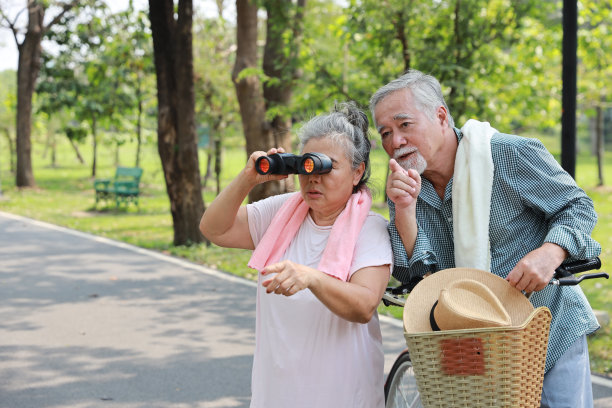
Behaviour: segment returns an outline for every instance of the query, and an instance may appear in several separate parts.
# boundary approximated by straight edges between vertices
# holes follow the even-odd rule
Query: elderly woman
[[[216,245],[254,250],[249,266],[259,270],[256,318],[256,344],[253,367],[251,407],[384,407],[382,341],[376,310],[389,279],[392,254],[384,218],[370,211],[371,196],[366,184],[369,174],[368,118],[352,104],[344,104],[329,114],[317,116],[303,126],[300,133],[302,153],[322,153],[332,159],[332,170],[326,174],[299,175],[300,192],[274,196],[243,207],[241,203],[256,184],[288,177],[280,175],[260,175],[255,168],[256,160],[267,153],[260,151],[252,153],[245,168],[217,197],[203,215],[200,226],[202,233]],[[273,148],[267,155],[283,151]]]

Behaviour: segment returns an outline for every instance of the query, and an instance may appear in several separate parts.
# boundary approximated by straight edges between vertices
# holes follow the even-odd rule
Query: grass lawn
[[[0,210],[91,233],[180,257],[251,279],[256,277],[246,266],[251,251],[227,249],[211,246],[175,247],[171,245],[173,238],[172,222],[159,158],[155,144],[146,146],[142,150],[141,166],[144,170],[141,185],[140,209],[131,206],[127,209],[115,210],[114,205],[94,207],[95,203],[91,173],[91,152],[88,146],[79,146],[88,165],[79,163],[73,150],[64,138],[58,142],[56,166],[50,166],[50,156],[43,157],[44,143],[34,141],[32,157],[37,188],[16,190],[14,174],[10,172],[8,148],[5,139],[0,139],[0,185],[2,189],[0,200]],[[580,154],[576,170],[577,182],[593,200],[599,216],[599,222],[592,236],[601,243],[603,250],[601,257],[605,271],[612,260],[612,187],[596,187],[597,173],[594,157]],[[589,337],[592,371],[612,375],[612,345],[610,326]],[[387,157],[382,148],[373,149],[372,182],[375,210],[388,217],[387,209],[383,199]],[[612,287],[607,280],[584,281],[581,286],[594,309],[603,310],[612,315]],[[225,185],[239,172],[246,160],[246,154],[240,147],[224,151],[221,185]],[[115,168],[114,153],[110,147],[103,146],[99,151],[97,177],[112,177]],[[135,161],[135,147],[127,143],[122,148],[119,156],[121,165],[132,166]],[[215,197],[214,181],[210,179],[204,192],[205,203],[210,203]],[[558,142],[551,138],[542,140],[554,154],[559,151]],[[612,166],[606,169],[605,180],[612,185]],[[379,312],[401,314],[400,309],[393,312],[381,307]],[[202,175],[205,168],[205,155],[201,154]],[[612,163],[612,153],[607,152],[606,163]]]

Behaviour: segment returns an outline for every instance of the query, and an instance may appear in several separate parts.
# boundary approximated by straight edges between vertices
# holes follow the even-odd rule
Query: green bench
[[[143,170],[137,167],[117,167],[114,179],[98,179],[94,180],[94,184],[96,207],[101,200],[114,200],[118,208],[123,202],[127,205],[132,202],[138,206],[138,200],[140,193],[140,180]]]

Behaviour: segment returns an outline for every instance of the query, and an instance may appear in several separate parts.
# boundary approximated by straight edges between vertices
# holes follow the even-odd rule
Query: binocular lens
[[[306,173],[309,174],[314,170],[315,165],[313,160],[311,159],[313,158],[306,158],[303,162],[303,166]]]
[[[266,174],[267,174],[270,169],[270,165],[269,160],[265,159],[258,161],[258,171],[259,169],[261,173]]]

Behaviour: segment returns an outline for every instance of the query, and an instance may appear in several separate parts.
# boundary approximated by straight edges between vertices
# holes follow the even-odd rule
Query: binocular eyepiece
[[[303,155],[296,155],[289,153],[278,153],[273,155],[259,157],[256,161],[255,166],[257,172],[262,175],[273,174],[279,174],[283,175],[292,174],[303,174],[307,175],[314,174],[322,174],[329,173],[332,168],[332,162],[329,157],[321,153],[307,153]]]

